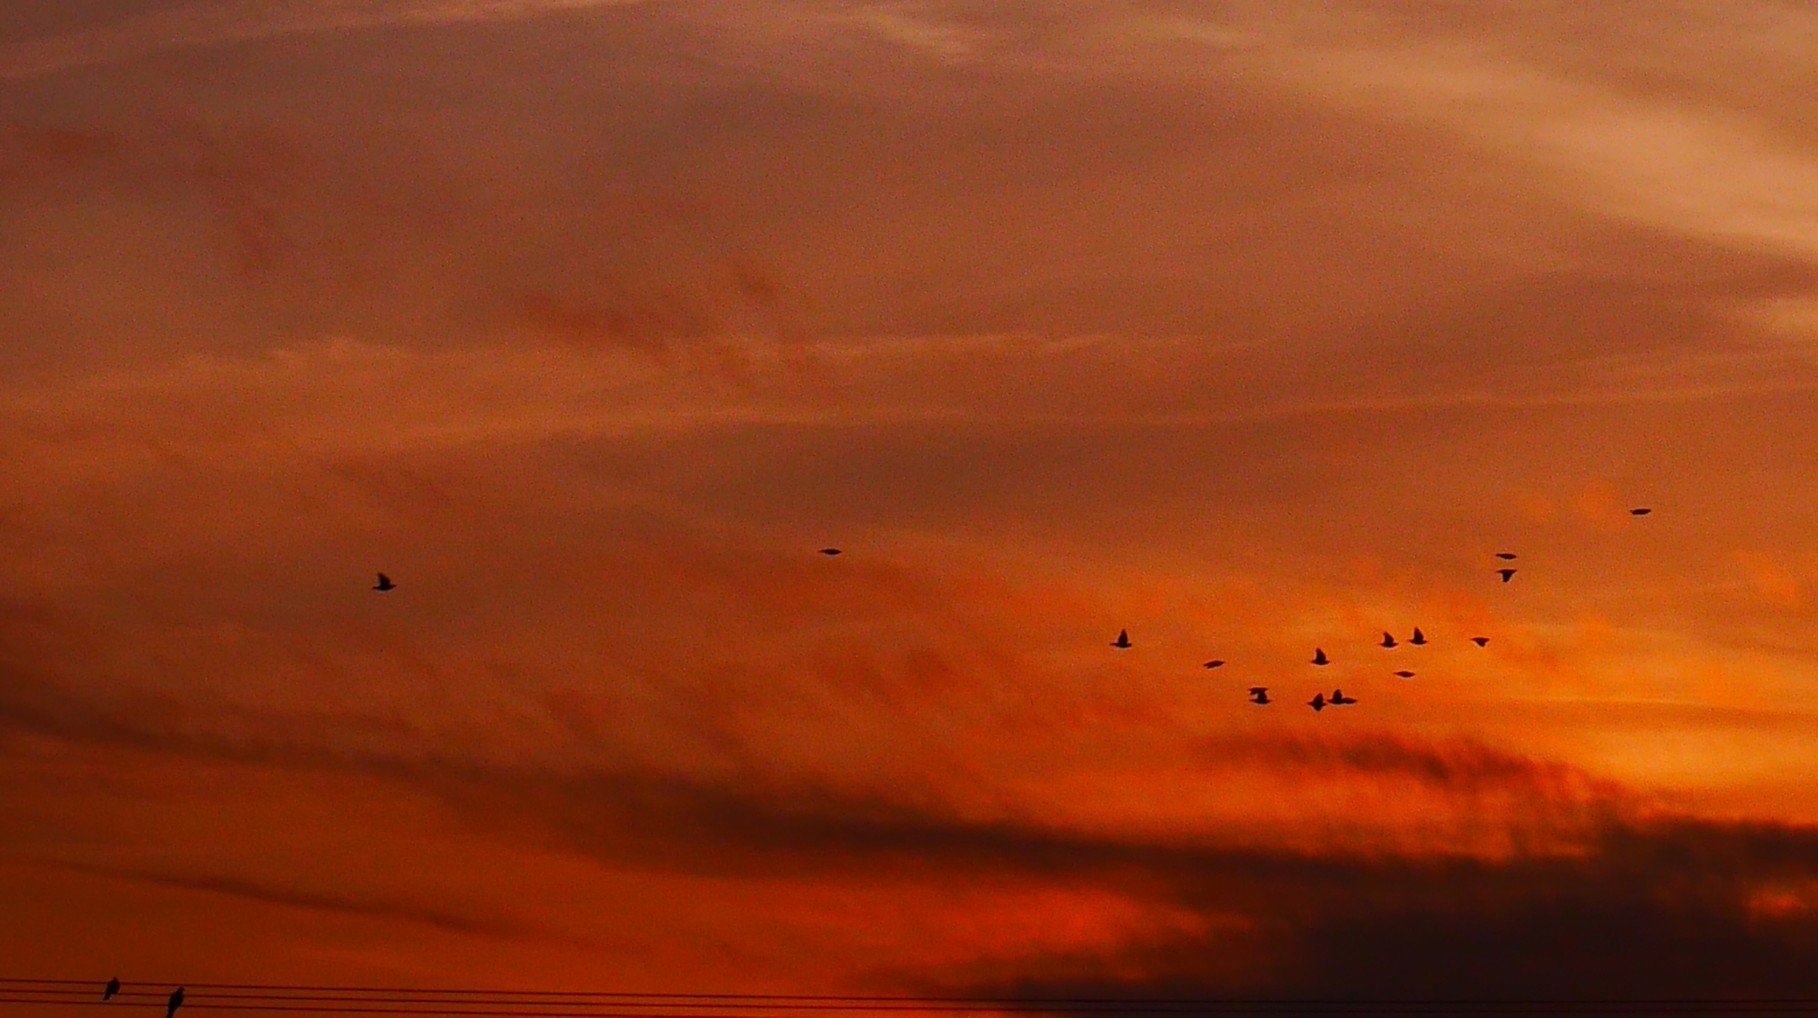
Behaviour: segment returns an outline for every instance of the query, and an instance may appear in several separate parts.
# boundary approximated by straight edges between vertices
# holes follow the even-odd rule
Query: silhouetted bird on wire
[[[1356,698],[1347,696],[1343,694],[1341,689],[1335,689],[1333,694],[1328,702],[1333,705],[1348,705],[1357,703]]]
[[[178,1009],[183,1005],[185,993],[184,988],[178,987],[169,997],[167,1003],[167,1013],[166,1018],[173,1018]]]
[[[1511,568],[1503,568],[1496,571],[1504,584],[1508,583],[1518,570]]]
[[[1418,646],[1426,645],[1427,640],[1419,627],[1416,627],[1413,632],[1408,642],[1413,645]]]
[[[1636,516],[1645,516],[1651,513],[1651,508],[1632,508],[1630,511],[1631,515]]]
[[[1415,677],[1416,673],[1406,670],[1401,670],[1393,673],[1396,676],[1404,679],[1408,679]]]
[[[1316,693],[1314,697],[1307,703],[1316,712],[1321,711],[1326,707],[1326,701],[1323,693]]]
[[[1380,646],[1384,648],[1393,648],[1397,646],[1397,642],[1390,632],[1384,631],[1382,640]]]
[[[1326,655],[1323,649],[1316,647],[1316,653],[1311,663],[1317,666],[1323,666],[1329,664],[1330,660]]]
[[[1111,643],[1111,646],[1121,649],[1129,649],[1132,645],[1126,630],[1120,630],[1117,639]]]
[[[1214,659],[1206,662],[1203,666],[1207,669],[1215,669],[1223,666],[1226,662],[1221,659]]]
[[[1251,687],[1249,690],[1249,698],[1252,703],[1260,705],[1266,705],[1271,702],[1267,694],[1267,687]]]
[[[395,589],[395,584],[387,574],[381,572],[377,574],[377,583],[370,589],[380,592],[386,592]]]
[[[109,1000],[119,993],[121,986],[120,980],[116,977],[109,980],[104,989],[103,996],[104,1001]]]
[[[836,556],[842,554],[841,549],[829,547],[827,548],[819,549],[819,553],[825,556]]]
[[[1495,555],[1498,559],[1507,560],[1513,560],[1518,557],[1516,553],[1508,552],[1499,552]]]
[[[1480,647],[1485,647],[1489,641],[1489,637],[1479,636],[1475,636],[1470,638],[1473,643]]]

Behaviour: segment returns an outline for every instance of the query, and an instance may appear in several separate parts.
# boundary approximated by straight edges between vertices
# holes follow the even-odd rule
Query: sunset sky
[[[1818,8],[1802,2],[762,0],[8,0],[0,5],[0,977],[812,993],[1410,996],[1818,995]],[[1338,686],[1359,703],[1314,713],[1305,701]]]

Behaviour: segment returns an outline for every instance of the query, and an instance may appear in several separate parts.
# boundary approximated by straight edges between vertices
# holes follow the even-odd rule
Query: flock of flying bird
[[[1306,704],[1318,713],[1328,706],[1347,706],[1358,702],[1356,698],[1345,694],[1341,688],[1335,688],[1329,696],[1322,691],[1315,694]],[[1253,686],[1248,689],[1248,700],[1258,706],[1272,703],[1266,686]],[[1128,649],[1134,646],[1126,630],[1121,630],[1110,646],[1120,649]],[[1333,663],[1323,649],[1317,646],[1310,663],[1315,666],[1325,666]],[[1421,629],[1417,625],[1406,642],[1413,646],[1424,646],[1428,641]],[[1495,571],[1503,584],[1509,583],[1518,570],[1513,566],[1502,566]],[[1384,631],[1379,646],[1386,649],[1396,648],[1400,643],[1392,633]],[[1496,558],[1505,562],[1514,561],[1518,556],[1513,552],[1504,551],[1495,553]],[[1471,636],[1470,641],[1481,648],[1488,645],[1489,636]],[[1648,516],[1653,510],[1643,507],[1629,509],[1630,516]],[[1226,662],[1220,658],[1205,662],[1204,667],[1211,670],[1222,667]],[[1414,678],[1417,673],[1403,669],[1391,673],[1404,680]],[[824,549],[823,554],[838,554],[838,549]]]
[[[1324,693],[1313,693],[1313,700],[1307,700],[1307,705],[1317,711],[1323,711],[1329,707],[1346,707],[1359,701],[1355,696],[1345,696],[1345,689],[1334,689],[1330,696]],[[1268,685],[1250,685],[1249,690],[1249,703],[1259,705],[1270,705]],[[1132,648],[1130,629],[1118,629],[1118,637],[1111,644],[1122,652]],[[1334,663],[1322,647],[1313,647],[1313,664],[1321,667]],[[1413,635],[1407,638],[1407,644],[1420,648],[1427,643],[1427,636],[1416,624]],[[1495,571],[1505,585],[1512,580],[1516,571],[1512,565],[1504,565]],[[1392,649],[1401,643],[1385,628],[1379,648]],[[1511,551],[1498,551],[1495,556],[1504,562],[1513,562],[1517,555]],[[1473,636],[1470,641],[1482,648],[1489,646],[1489,636]],[[1647,516],[1654,509],[1641,509],[1629,509],[1630,516]],[[1414,673],[1403,669],[1392,674],[1397,678],[1414,678]],[[1225,662],[1214,659],[1204,665],[1210,669],[1224,666]],[[839,549],[822,549],[822,554],[840,554]]]
[[[1328,697],[1322,690],[1306,703],[1317,713],[1328,706],[1347,706],[1358,702],[1356,698],[1343,693],[1342,689],[1336,687]],[[1272,704],[1266,685],[1248,688],[1249,702],[1259,705]],[[396,585],[386,573],[380,572],[372,590],[383,593],[395,589]],[[1121,630],[1110,646],[1120,649],[1128,649],[1134,646],[1126,630]],[[1321,647],[1316,647],[1310,663],[1316,666],[1325,666],[1333,663]],[[1510,582],[1518,570],[1513,566],[1502,566],[1495,571],[1503,584]],[[1406,642],[1413,646],[1424,646],[1428,641],[1417,625]],[[1400,644],[1392,633],[1385,630],[1379,646],[1390,650]],[[1496,558],[1505,562],[1514,561],[1518,556],[1513,552],[1504,551],[1495,553]],[[169,1017],[181,1003],[182,993],[181,988],[173,994]],[[843,553],[840,548],[828,547],[818,550],[821,555],[832,557]],[[1205,662],[1204,667],[1211,670],[1222,667],[1226,662],[1220,658]],[[1639,507],[1628,510],[1631,516],[1648,516],[1652,509]],[[1404,680],[1415,677],[1415,672],[1404,669],[1391,673]],[[1480,648],[1488,645],[1489,637],[1474,636],[1469,639]],[[117,980],[110,984],[109,997],[117,988]]]

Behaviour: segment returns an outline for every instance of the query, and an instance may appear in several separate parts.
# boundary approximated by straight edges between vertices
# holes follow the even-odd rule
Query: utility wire
[[[207,990],[209,998],[328,1000],[400,1000],[410,997],[460,997],[538,998],[541,1005],[564,1006],[562,1002],[540,1000],[553,997],[628,999],[762,1001],[793,1002],[1022,1004],[1029,1005],[1105,1004],[1116,1005],[1292,1004],[1298,1006],[1418,1005],[1511,1006],[1558,1005],[1572,1006],[1749,1005],[1818,1006],[1818,997],[1590,998],[1420,997],[1358,999],[1302,997],[1058,997],[951,995],[709,993],[664,991],[584,991],[403,987],[354,987],[294,984],[237,984],[144,979],[125,982],[119,996],[148,995],[161,997],[180,984],[191,994]],[[105,979],[29,979],[0,976],[0,993],[99,994]],[[331,997],[302,996],[298,994],[335,994]]]
[[[1322,1002],[1286,1000],[1207,1000],[1186,1007],[1158,1008],[1134,1001],[1113,1007],[1084,1007],[1063,1002],[1045,1002],[1042,1012],[1065,1015],[1092,1014],[1102,1015],[1199,1014],[1230,1015],[1411,1015],[1434,1016],[1465,1015],[1775,1015],[1818,1014],[1818,1002],[1688,1000],[1435,1002],[1429,1001]],[[572,1018],[577,1012],[542,1012],[487,1009],[387,1008],[332,1008],[243,1004],[211,1004],[204,1001],[186,1001],[182,1010],[271,1011],[298,1013],[331,1013],[437,1015],[459,1018]],[[579,1012],[589,1018],[726,1018],[722,1011],[654,1012],[603,1010]],[[0,1005],[121,1007],[110,1001],[0,995]],[[965,1010],[976,1012],[1004,1012],[1003,1005],[983,1004]],[[143,1007],[161,1006],[161,1001],[145,1001]],[[1028,1013],[1032,1008],[1023,1007],[1010,1010]],[[788,1004],[775,1009],[790,1014]]]
[[[1084,1015],[1515,1015],[1818,1014],[1818,998],[1539,999],[1421,998],[1362,1000],[1288,998],[1158,998],[857,995],[447,989],[305,985],[184,983],[188,996],[183,1009],[312,1014],[443,1016],[450,1018],[759,1018],[763,1015],[815,1013],[1038,1013]],[[0,978],[0,1006],[143,1006],[164,1003],[167,989],[143,990],[142,986],[171,987],[179,983],[138,981],[103,1003],[100,980]]]
[[[1366,1002],[1334,1004],[1293,1001],[1206,1001],[1189,1008],[1161,1009],[1140,1006],[1088,1009],[1063,1004],[1042,1009],[1051,1014],[1093,1014],[1338,1015],[1540,1015],[1563,1014],[1604,1015],[1786,1015],[1818,1014],[1818,1003],[1786,1003],[1755,1001],[1515,1002],[1434,1004],[1430,1002]],[[393,1014],[540,1018],[536,1012],[446,1009],[331,1009],[245,1005],[213,1005],[203,1002],[185,1002],[183,1010],[246,1010],[318,1013],[347,1012],[369,1014]],[[661,1012],[599,1011],[586,1013],[589,1018],[725,1018],[719,1012]],[[0,996],[0,1005],[118,1007],[113,1002]],[[968,1010],[976,1012],[1002,1012],[1000,1006],[982,1005]],[[548,1018],[573,1012],[546,1012]]]

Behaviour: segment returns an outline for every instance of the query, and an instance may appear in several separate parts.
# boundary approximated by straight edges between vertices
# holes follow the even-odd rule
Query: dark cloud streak
[[[499,917],[481,917],[427,905],[357,896],[351,894],[315,891],[258,880],[217,874],[182,873],[143,868],[96,865],[57,860],[51,864],[79,873],[114,878],[183,891],[195,891],[223,895],[265,904],[332,912],[368,919],[426,925],[451,933],[505,936],[522,935],[527,929],[516,920]]]
[[[431,751],[418,755],[344,738],[332,749],[322,739],[323,719],[205,716],[172,704],[120,702],[111,707],[42,686],[28,697],[14,681],[0,707],[8,729],[86,744],[236,763],[364,774],[412,786],[447,804],[479,829],[581,854],[616,869],[717,876],[893,877],[947,886],[1028,885],[1097,886],[1161,908],[1203,916],[1208,934],[1154,933],[1105,956],[1023,960],[958,978],[968,992],[1080,995],[1219,994],[1239,989],[1308,996],[1576,997],[1818,992],[1810,960],[1818,946],[1818,922],[1806,898],[1818,884],[1818,830],[1781,824],[1646,816],[1606,787],[1561,767],[1478,746],[1432,746],[1399,739],[1327,744],[1291,742],[1250,752],[1252,757],[1302,769],[1310,782],[1364,774],[1468,792],[1510,788],[1540,810],[1558,802],[1588,804],[1577,825],[1498,857],[1448,852],[1250,846],[1204,833],[1101,833],[1046,823],[1037,814],[964,812],[939,799],[764,772],[677,775],[630,763],[579,768],[494,766]],[[412,905],[366,901],[226,878],[134,869],[114,875],[286,904],[424,922],[457,931],[500,932],[508,926]],[[1254,972],[1232,972],[1231,957],[1260,959]],[[1762,908],[1775,894],[1792,894],[1792,907]]]

